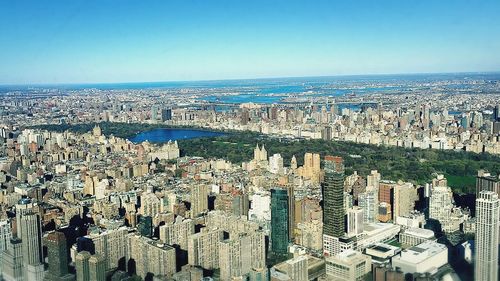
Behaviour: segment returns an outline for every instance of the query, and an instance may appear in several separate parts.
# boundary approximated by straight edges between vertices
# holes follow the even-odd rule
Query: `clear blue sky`
[[[0,0],[0,84],[114,82],[222,79],[269,77],[393,73],[491,71],[500,71],[500,1],[424,0],[323,1],[261,0],[199,0],[129,1],[125,0],[101,1],[86,0],[44,1]]]

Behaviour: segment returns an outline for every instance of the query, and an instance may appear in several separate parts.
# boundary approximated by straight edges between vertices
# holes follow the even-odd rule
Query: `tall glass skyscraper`
[[[341,237],[344,235],[345,227],[345,219],[344,221],[345,214],[343,197],[344,189],[344,166],[342,157],[327,156],[325,157],[324,168],[325,174],[323,186],[323,234],[333,237]]]
[[[272,189],[271,192],[271,249],[273,253],[278,254],[285,254],[288,252],[289,236],[289,209],[288,194],[286,189]]]

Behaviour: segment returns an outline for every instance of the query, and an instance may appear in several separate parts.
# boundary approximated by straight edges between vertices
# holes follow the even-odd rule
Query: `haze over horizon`
[[[236,2],[232,1],[153,1],[146,4],[130,1],[121,1],[119,7],[111,1],[82,1],[41,3],[36,1],[5,1],[0,4],[0,35],[3,39],[0,48],[0,84],[54,84],[121,83],[145,81],[188,81],[353,75],[478,72],[496,72],[500,70],[500,31],[500,3],[496,1],[398,1],[342,3],[327,1],[271,1]]]

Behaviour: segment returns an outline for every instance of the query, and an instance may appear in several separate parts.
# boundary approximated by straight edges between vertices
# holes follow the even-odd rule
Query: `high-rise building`
[[[449,233],[459,230],[460,225],[463,221],[463,215],[461,218],[460,212],[456,212],[459,210],[454,206],[453,194],[451,188],[447,186],[447,182],[446,178],[442,175],[438,175],[438,177],[433,180],[433,185],[431,191],[431,195],[429,199],[429,218],[437,221],[440,225],[442,231]]]
[[[232,209],[232,213],[236,216],[248,216],[249,208],[249,203],[248,194],[244,194],[242,193],[240,194],[234,194],[232,197],[232,203],[231,201]]]
[[[45,276],[44,280],[51,281],[74,280],[74,276],[68,273],[68,257],[67,244],[66,239],[64,234],[60,232],[53,232],[49,233],[45,239],[45,245],[47,246],[48,260],[48,264],[49,266],[48,271]]]
[[[290,167],[292,170],[296,170],[298,167],[297,160],[295,156],[296,155],[293,155],[291,160],[290,163]]]
[[[39,214],[35,212],[32,204],[18,204],[16,207],[17,235],[21,238],[25,278],[28,280],[39,281],[43,280],[44,276],[43,254],[42,245],[42,231],[41,218]]]
[[[324,126],[321,131],[321,138],[328,141],[332,139],[332,127],[330,126]]]
[[[105,258],[101,255],[92,255],[88,260],[89,277],[91,281],[106,281],[106,262]]]
[[[91,256],[91,254],[87,251],[81,251],[76,255],[75,259],[76,279],[78,281],[92,281],[90,280],[89,267],[89,260]]]
[[[379,183],[381,179],[381,174],[376,170],[372,170],[370,174],[370,175],[367,176],[367,187],[374,187],[378,189],[379,187]]]
[[[362,233],[364,228],[364,218],[363,209],[357,206],[353,206],[352,208],[347,209],[347,236],[352,237],[352,236],[356,236]]]
[[[241,119],[241,124],[243,125],[247,125],[250,119],[250,115],[248,109],[244,108],[246,109],[242,109],[240,117]]]
[[[497,104],[494,108],[493,117],[494,121],[500,121],[500,104]]]
[[[344,216],[345,218],[344,201],[344,169],[343,160],[341,157],[325,156],[325,177],[323,185],[323,202],[324,206],[323,213],[323,234],[336,237],[341,237],[344,235],[345,227]]]
[[[287,190],[283,189],[276,189],[271,189],[271,249],[273,253],[278,254],[285,254],[288,252],[289,236],[289,208],[288,195]]]
[[[345,219],[344,196],[344,169],[343,160],[341,157],[325,156],[324,173],[325,171],[324,182],[322,187],[323,193],[323,251],[326,256],[340,254],[339,238],[343,237],[345,232]]]
[[[9,221],[5,220],[6,221],[0,221],[0,257],[2,256],[5,251],[6,251],[8,246],[9,246],[12,235],[11,229]],[[2,274],[2,262],[1,257],[0,259],[0,277]]]
[[[302,168],[302,173],[301,175],[305,178],[309,179],[313,182],[315,183],[319,183],[320,179],[321,168],[320,167],[320,155],[315,153],[305,153],[304,158],[304,164]]]
[[[363,217],[365,223],[373,223],[377,221],[378,217],[378,207],[379,203],[378,198],[378,188],[368,185],[365,192],[358,194],[358,206],[362,208],[364,216]]]
[[[191,217],[193,218],[207,211],[208,211],[208,189],[207,185],[203,184],[198,184],[191,187]]]
[[[176,271],[176,252],[175,248],[146,237],[135,234],[130,234],[128,237],[129,243],[128,260],[135,260],[136,274],[143,279],[150,273],[156,276],[163,276],[170,278]]]
[[[254,161],[258,163],[263,162],[264,162],[268,161],[267,152],[264,145],[263,144],[261,149],[257,143],[255,150],[254,148]]]
[[[151,120],[155,121],[159,119],[158,116],[159,111],[159,107],[155,105],[154,104],[151,108]]]
[[[206,228],[202,228],[201,232],[191,235],[188,239],[188,264],[195,266],[200,266],[206,269],[211,270],[219,267],[219,242],[223,240],[224,236],[222,230],[209,230]]]
[[[188,238],[190,235],[195,233],[195,225],[193,220],[189,219],[184,219],[180,216],[178,216],[174,223],[168,223],[165,225],[160,226],[159,231],[160,240],[168,245],[179,245],[180,249],[187,250],[188,248]]]
[[[154,193],[150,192],[146,192],[141,195],[141,203],[140,214],[143,216],[148,216],[153,217],[160,212],[160,208],[161,204],[160,199]]]
[[[279,174],[283,172],[284,165],[282,156],[279,154],[275,154],[270,157],[269,158],[269,171],[274,174]]]
[[[495,192],[489,191],[481,191],[478,198],[476,200],[476,225],[475,248],[475,280],[484,280],[493,281],[498,280],[498,247],[499,239],[500,201],[498,196]]]
[[[1,253],[7,249],[7,247],[9,244],[12,237],[12,233],[10,225],[8,221],[7,220],[5,221],[0,221],[0,253]]]
[[[23,280],[24,276],[23,263],[22,244],[21,240],[16,237],[10,239],[6,249],[1,255],[0,258],[2,270],[2,276],[5,281],[14,281]]]
[[[493,176],[488,172],[484,170],[479,170],[476,179],[476,196],[479,196],[480,191],[492,191],[500,195],[500,177],[497,177]]]
[[[92,254],[97,254],[103,256],[106,261],[106,270],[108,271],[119,267],[121,261],[126,257],[127,249],[127,235],[128,231],[126,227],[120,227],[122,228],[109,230],[101,233],[92,233],[79,239],[82,241],[86,241],[88,243],[80,243],[79,251],[88,251]]]
[[[172,119],[172,109],[170,108],[165,108],[161,109],[161,120],[163,121],[167,121]]]
[[[288,217],[289,223],[288,221],[289,236],[289,240],[293,240],[295,238],[295,234],[296,222],[295,220],[296,216],[296,210],[295,191],[295,187],[293,183],[287,185],[288,197]]]
[[[391,215],[390,219],[392,219],[393,208],[394,202],[394,189],[395,183],[396,182],[383,180],[379,182],[379,200],[378,198],[379,203],[385,202],[386,203],[390,206],[391,206],[391,210],[390,211]]]
[[[264,235],[261,231],[251,232],[252,233],[240,234],[236,237],[235,237],[219,242],[219,258],[220,276],[221,280],[230,280],[234,277],[242,276],[251,272],[252,268],[261,268],[265,267],[265,244]]]
[[[399,181],[394,187],[393,196],[393,220],[394,222],[398,216],[404,216],[409,214],[413,211],[415,206],[415,202],[418,198],[417,191],[412,184],[408,182],[404,183]]]

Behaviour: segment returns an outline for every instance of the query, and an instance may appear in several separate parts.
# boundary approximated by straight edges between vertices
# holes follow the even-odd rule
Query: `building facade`
[[[288,195],[287,190],[283,189],[272,189],[271,192],[271,249],[273,253],[278,254],[285,254],[288,252],[289,236],[289,208]]]
[[[500,209],[500,201],[497,194],[492,191],[481,191],[478,198],[476,200],[476,232],[475,243],[476,247],[475,268],[475,280],[498,280],[498,254]]]

